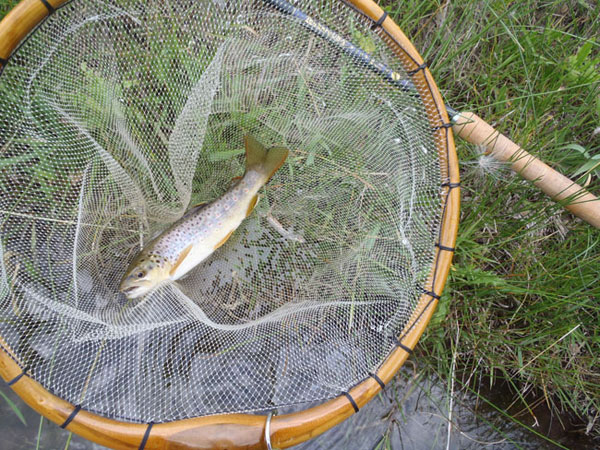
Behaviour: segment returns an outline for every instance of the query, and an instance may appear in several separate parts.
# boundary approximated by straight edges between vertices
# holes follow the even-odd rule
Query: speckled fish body
[[[246,136],[246,171],[242,179],[218,199],[208,204],[194,207],[168,229],[153,240],[140,252],[128,268],[121,282],[120,289],[128,298],[136,298],[146,294],[163,281],[179,279],[208,257],[226,241],[252,211],[258,200],[258,192],[268,181],[284,162],[288,153],[287,149],[276,147],[267,150],[251,136]]]
[[[207,205],[194,208],[168,230],[156,239],[152,246],[148,250],[148,254],[161,256],[168,260],[172,266],[170,278],[176,281],[209,256],[226,241],[253,209],[258,192],[267,180],[265,176],[253,170],[249,170],[240,181],[220,198]]]

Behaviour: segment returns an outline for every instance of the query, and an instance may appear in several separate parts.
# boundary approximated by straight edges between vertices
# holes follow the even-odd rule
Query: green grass
[[[509,385],[515,400],[527,414],[540,397],[555,411],[569,410],[578,414],[594,435],[600,435],[600,302],[600,232],[568,214],[532,186],[480,154],[479,150],[458,140],[457,148],[461,162],[462,214],[454,264],[440,305],[418,348],[417,363],[459,387],[479,391],[482,386]],[[600,184],[590,161],[600,150],[600,10],[596,1],[476,1],[446,2],[413,0],[382,3],[424,56],[448,104],[459,110],[473,110],[523,147],[569,177],[577,175],[594,193],[600,193]],[[0,18],[17,2],[0,0]]]
[[[526,410],[531,398],[544,398],[555,412],[565,409],[575,410],[594,435],[600,434],[600,332],[600,232],[565,212],[530,185],[480,154],[480,150],[458,140],[457,149],[461,163],[462,193],[462,213],[455,260],[441,304],[419,347],[421,362],[449,379],[453,353],[463,382],[468,379],[475,390],[481,381],[491,384],[506,380]],[[447,103],[459,110],[471,110],[563,174],[590,183],[589,189],[598,195],[600,184],[590,161],[600,150],[600,5],[591,1],[443,2],[417,0],[388,3],[387,10],[425,57]],[[454,344],[457,325],[461,329],[458,343]]]

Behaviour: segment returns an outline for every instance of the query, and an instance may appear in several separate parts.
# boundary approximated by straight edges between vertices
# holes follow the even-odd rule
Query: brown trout
[[[129,299],[137,298],[146,294],[165,280],[177,280],[211,255],[214,251],[225,243],[242,222],[253,211],[258,199],[258,192],[282,165],[287,157],[289,151],[282,147],[266,148],[248,134],[245,138],[246,158],[246,170],[244,176],[220,198],[208,204],[194,207],[169,228],[154,239],[138,254],[128,268],[120,284],[120,290]]]

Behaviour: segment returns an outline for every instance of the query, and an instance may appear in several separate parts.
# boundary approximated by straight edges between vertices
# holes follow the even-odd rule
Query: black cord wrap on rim
[[[22,369],[22,372],[11,380],[7,382],[7,385],[10,386],[14,385],[17,382],[24,376],[29,369],[29,368],[27,365],[26,367]]]
[[[47,9],[49,13],[48,15],[52,15],[55,12],[55,8],[46,0],[40,0],[44,5]]]
[[[65,428],[69,425],[74,418],[79,412],[81,410],[81,406],[80,405],[76,405],[75,409],[72,412],[62,425],[59,426],[64,429]]]
[[[395,341],[395,345],[400,348],[407,352],[410,355],[412,355],[413,351],[413,349],[405,345],[398,339]]]
[[[459,183],[461,182],[456,183],[448,182],[449,183],[444,183],[440,186],[444,187],[448,187],[450,190],[454,188],[459,188],[461,184]]]
[[[421,71],[428,67],[426,63],[425,62],[421,64],[415,69],[407,72],[408,75],[412,77],[420,71]]]
[[[375,380],[378,383],[382,390],[385,388],[385,384],[381,379],[376,373],[369,373],[369,376]]]
[[[1,76],[6,66],[12,55],[19,51],[19,50],[33,35],[37,30],[57,9],[52,6],[47,0],[39,0],[45,6],[48,11],[48,15],[44,17],[18,45],[6,59],[0,58],[0,74]],[[75,0],[68,0],[61,4],[58,9],[62,8],[68,5]]]
[[[441,296],[432,291],[428,291],[425,289],[423,289],[423,292],[427,295],[428,295],[437,300],[440,300]]]
[[[359,412],[359,408],[352,396],[347,392],[346,391],[342,391],[342,394],[345,395],[353,407],[355,411],[355,413]]]
[[[139,450],[143,450],[149,438],[151,430],[154,424],[154,422],[149,422],[149,423],[139,447]]]
[[[380,27],[383,23],[388,15],[387,11],[384,11],[381,17],[375,22],[373,24],[371,28],[372,29],[376,27]]]
[[[449,123],[443,123],[443,124],[439,126],[433,127],[433,129],[432,129],[434,132],[439,130],[442,129],[447,129],[452,127],[453,126],[452,122],[447,122]]]
[[[438,243],[436,243],[435,246],[439,248],[442,251],[455,252],[455,248],[453,247],[449,247],[442,245]]]

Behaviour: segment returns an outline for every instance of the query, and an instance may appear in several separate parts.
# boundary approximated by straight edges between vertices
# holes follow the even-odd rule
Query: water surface
[[[296,447],[303,450],[324,449],[412,449],[417,450],[434,449],[478,449],[482,448],[505,449],[552,449],[559,448],[506,418],[501,414],[486,406],[471,393],[455,392],[452,401],[452,412],[450,416],[450,397],[448,387],[434,378],[427,378],[406,366],[386,389],[347,421],[313,440]],[[0,383],[0,390],[16,404],[25,417],[27,425],[23,425],[4,399],[0,399],[0,433],[3,442],[0,448],[8,450],[32,449],[36,448],[41,417],[21,401],[18,397],[5,383]],[[44,419],[41,427],[39,449],[64,449],[69,437],[69,432]],[[540,420],[539,430],[550,427],[559,441],[567,448],[588,449],[594,448],[592,444],[577,440],[563,432],[558,423]],[[100,449],[106,448],[73,435],[68,448],[75,450]]]

